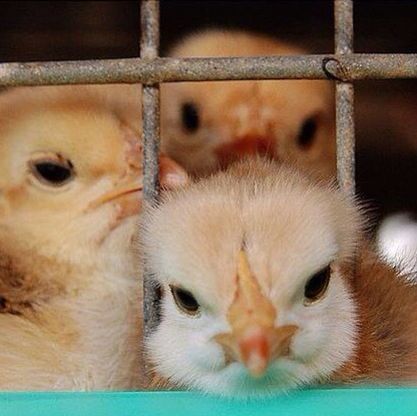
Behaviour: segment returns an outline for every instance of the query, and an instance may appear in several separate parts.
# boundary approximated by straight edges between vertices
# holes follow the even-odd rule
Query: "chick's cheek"
[[[13,206],[21,206],[23,201],[27,197],[28,193],[25,186],[23,185],[16,185],[16,186],[8,188],[4,193],[5,197],[5,199],[9,201],[9,205],[12,207]]]
[[[302,362],[308,361],[315,357],[318,352],[320,352],[324,339],[323,331],[323,327],[320,321],[310,320],[310,322],[305,322],[302,329],[295,335],[291,342],[289,358]]]
[[[211,372],[215,372],[220,370],[224,368],[224,356],[222,351],[214,342],[209,342],[205,339],[191,338],[189,346],[191,347],[187,349],[187,354],[191,363],[198,368],[205,371]]]
[[[120,200],[117,204],[117,210],[118,212],[117,216],[117,220],[120,221],[128,217],[139,214],[141,210],[142,204],[142,193],[138,194],[137,193],[132,195],[127,196]]]
[[[126,222],[126,220],[134,216],[139,214],[141,207],[141,200],[139,200],[129,197],[127,202],[121,204],[120,202],[108,207],[111,210],[110,217],[108,221],[108,225],[99,240],[100,243],[104,242],[107,236],[117,229]]]

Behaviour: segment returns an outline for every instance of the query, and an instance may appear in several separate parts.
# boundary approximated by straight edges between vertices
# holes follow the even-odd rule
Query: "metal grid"
[[[145,204],[153,204],[158,196],[159,112],[159,82],[262,79],[326,79],[336,81],[336,125],[338,182],[344,191],[353,194],[355,189],[354,130],[354,90],[352,81],[358,80],[373,79],[417,78],[417,54],[353,54],[353,0],[334,0],[335,32],[335,54],[331,55],[219,58],[159,58],[159,0],[142,0],[141,9],[141,57],[125,59],[32,63],[8,63],[0,64],[0,86],[125,83],[141,83],[143,88],[144,192]],[[144,319],[145,337],[158,322],[158,298],[145,267],[144,290]]]

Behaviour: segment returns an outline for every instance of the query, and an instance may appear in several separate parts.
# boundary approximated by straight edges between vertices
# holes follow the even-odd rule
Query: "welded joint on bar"
[[[142,44],[141,49],[141,58],[144,62],[148,61],[152,61],[157,55],[155,52],[154,48],[155,47],[147,44]]]
[[[327,57],[322,60],[322,67],[323,71],[328,79],[343,82],[348,82],[350,77],[349,78],[349,73],[345,66],[336,58],[332,57]]]

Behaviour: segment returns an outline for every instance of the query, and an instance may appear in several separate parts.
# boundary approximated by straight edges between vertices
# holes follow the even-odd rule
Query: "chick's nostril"
[[[229,142],[218,147],[215,152],[222,166],[226,166],[230,163],[238,159],[248,156],[258,155],[267,156],[274,158],[276,154],[275,149],[275,141],[269,137],[261,136],[246,136],[237,138]]]

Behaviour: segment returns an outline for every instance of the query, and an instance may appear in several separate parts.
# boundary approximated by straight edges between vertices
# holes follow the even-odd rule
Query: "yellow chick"
[[[415,331],[417,320],[417,288],[398,278],[398,272],[383,264],[368,247],[362,229],[363,220],[356,204],[333,186],[314,181],[291,168],[260,159],[238,163],[227,170],[166,196],[159,206],[149,209],[143,219],[143,251],[152,275],[163,290],[161,323],[146,341],[146,350],[153,365],[156,385],[198,390],[228,396],[256,397],[276,394],[292,388],[323,383],[356,383],[362,381],[373,383],[395,383],[417,381],[417,338]]]
[[[0,389],[21,390],[74,390],[133,389],[140,385],[140,274],[131,248],[139,213],[142,185],[140,131],[140,92],[137,87],[113,86],[88,86],[21,88],[0,95],[0,333],[0,368],[1,374]],[[162,183],[181,180],[183,171],[167,158],[162,158]]]
[[[277,160],[285,160],[326,176],[335,174],[335,148],[333,95],[332,84],[326,81],[296,80],[298,81],[279,80],[275,81],[232,81],[176,83],[162,84],[162,129],[163,149],[189,172],[198,176],[204,175],[226,166],[233,160],[252,154],[261,154]],[[304,54],[303,50],[269,37],[241,31],[209,30],[186,37],[173,48],[169,55],[173,57],[208,57],[285,55]]]

